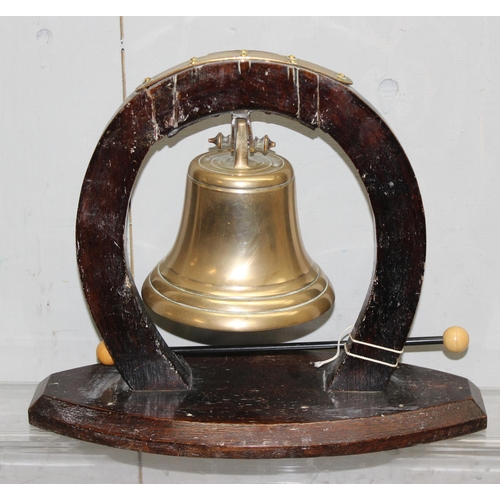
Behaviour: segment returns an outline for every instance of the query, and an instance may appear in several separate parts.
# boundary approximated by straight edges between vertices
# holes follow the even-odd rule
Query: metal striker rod
[[[194,355],[217,354],[222,355],[226,354],[249,353],[258,353],[283,352],[299,350],[306,350],[337,349],[338,341],[329,342],[300,342],[277,344],[251,345],[208,346],[197,346],[171,347],[174,352],[181,355]],[[443,337],[432,336],[420,337],[408,338],[405,343],[405,346],[411,346],[434,345],[443,344]],[[345,341],[339,344],[344,345]]]

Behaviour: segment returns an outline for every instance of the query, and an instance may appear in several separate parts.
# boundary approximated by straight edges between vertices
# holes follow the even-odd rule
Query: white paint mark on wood
[[[153,136],[155,141],[159,140],[161,136],[159,124],[158,124],[156,116],[156,108],[155,101],[153,97],[150,92],[149,88],[148,87],[145,91],[150,99],[151,105],[151,119],[153,126]]]

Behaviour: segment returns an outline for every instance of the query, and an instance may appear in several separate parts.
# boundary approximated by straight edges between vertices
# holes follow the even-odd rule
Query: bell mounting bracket
[[[92,365],[51,375],[39,385],[29,410],[30,423],[38,427],[100,444],[162,454],[206,457],[261,458],[303,457],[360,453],[397,448],[448,438],[486,428],[486,416],[479,391],[466,379],[432,370],[401,364],[394,366],[405,344],[420,296],[425,260],[425,217],[417,180],[401,145],[378,113],[351,88],[349,77],[298,59],[264,52],[234,51],[195,58],[154,78],[146,79],[116,112],[97,145],[84,179],[77,214],[77,258],[85,297],[96,326],[115,361],[115,366]],[[289,117],[311,128],[319,128],[335,140],[351,159],[367,191],[374,218],[376,238],[376,256],[372,281],[347,349],[361,358],[342,354],[336,362],[318,369],[311,364],[326,354],[307,350],[290,353],[179,356],[166,344],[149,315],[133,281],[125,256],[125,225],[132,188],[145,155],[156,141],[209,117],[237,110],[262,111]],[[376,358],[387,364],[374,363],[363,358]],[[369,344],[389,349],[375,349]]]

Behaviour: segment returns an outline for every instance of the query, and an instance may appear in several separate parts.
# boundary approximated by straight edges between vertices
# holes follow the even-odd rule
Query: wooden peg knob
[[[446,349],[451,352],[458,353],[465,351],[468,347],[469,343],[469,336],[467,331],[461,327],[457,326],[453,326],[446,329],[443,335],[443,343]]]
[[[101,364],[109,366],[114,365],[114,361],[109,352],[103,340],[98,345],[96,351],[97,358],[98,360]]]

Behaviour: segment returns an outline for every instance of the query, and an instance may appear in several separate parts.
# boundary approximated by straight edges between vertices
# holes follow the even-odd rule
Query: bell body
[[[301,324],[316,318],[330,309],[334,300],[333,290],[327,277],[310,258],[303,247],[298,227],[295,199],[295,186],[293,169],[287,160],[271,152],[265,155],[256,153],[250,157],[247,168],[234,168],[234,158],[230,152],[212,152],[197,156],[189,166],[184,210],[179,233],[171,252],[158,264],[145,281],[142,291],[144,301],[156,313],[175,322],[210,330],[245,332],[268,330]]]

